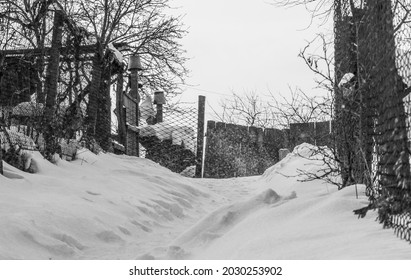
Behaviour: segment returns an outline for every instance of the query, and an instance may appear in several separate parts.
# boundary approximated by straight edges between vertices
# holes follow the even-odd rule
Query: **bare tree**
[[[237,123],[242,123],[248,125],[255,125],[263,127],[289,128],[290,123],[304,123],[325,121],[333,119],[334,109],[334,74],[333,41],[329,39],[325,34],[319,33],[303,47],[298,55],[313,73],[317,88],[322,90],[325,94],[318,96],[314,96],[305,92],[299,88],[294,89],[289,86],[289,95],[275,94],[269,90],[269,95],[259,95],[255,92],[251,92],[240,95],[234,92],[232,97],[223,99],[220,103],[222,109],[222,113],[218,113],[214,112],[215,117],[224,122]]]
[[[262,97],[255,92],[251,92],[240,95],[234,92],[232,97],[223,99],[220,103],[222,109],[221,113],[214,112],[215,117],[222,121],[233,123],[242,123],[248,125],[256,125],[262,127],[266,127],[289,128],[290,123],[304,123],[325,121],[333,119],[334,91],[334,77],[333,42],[327,38],[325,34],[317,34],[315,38],[307,42],[306,46],[300,51],[299,56],[313,73],[317,88],[322,90],[326,94],[315,96],[307,93],[298,87],[294,89],[289,86],[289,95],[285,96],[280,93],[276,94],[269,90],[269,94]]]
[[[183,49],[179,41],[186,33],[180,17],[167,16],[165,12],[169,7],[168,0],[74,0],[70,1],[64,0],[5,0],[0,2],[0,27],[7,31],[8,36],[1,38],[0,47],[4,49],[8,40],[7,48],[20,48],[35,50],[36,63],[40,65],[37,69],[42,84],[37,92],[37,102],[51,104],[74,104],[67,112],[78,111],[79,104],[87,104],[87,120],[90,136],[95,137],[101,134],[101,141],[106,149],[111,132],[111,109],[110,88],[114,80],[114,74],[124,71],[123,61],[119,61],[120,69],[112,69],[112,56],[108,50],[111,44],[124,46],[120,50],[125,57],[132,54],[139,54],[145,71],[140,72],[140,80],[144,85],[143,90],[162,89],[169,95],[180,94],[179,84],[183,83],[187,72],[184,64],[186,60]],[[59,36],[61,41],[58,48],[52,48],[52,31],[56,28],[53,24],[53,12],[56,8],[64,13],[63,23],[64,27]],[[59,54],[53,57],[62,57],[60,61],[45,59],[51,54],[50,49],[59,49]],[[58,85],[57,89],[48,87],[50,96],[46,97],[45,84],[46,80]],[[60,79],[52,78],[51,75],[57,75]],[[49,69],[45,70],[47,60]],[[71,120],[69,115],[66,119]],[[7,28],[2,28],[7,24]]]
[[[284,128],[289,128],[291,123],[304,123],[325,121],[330,119],[331,100],[327,97],[317,96],[310,96],[299,88],[294,89],[290,88],[290,95],[288,98],[280,94],[281,99],[279,100],[277,96],[270,92],[271,97],[270,104],[271,111],[272,111],[278,126]]]
[[[334,9],[335,0],[272,0],[271,3],[276,6],[281,7],[290,7],[303,6],[310,12],[312,16],[311,21],[311,25],[315,19],[321,19],[322,24],[328,21]]]
[[[161,88],[168,94],[179,94],[178,84],[183,82],[187,71],[184,64],[187,60],[184,56],[185,52],[179,41],[186,33],[180,17],[169,16],[165,15],[169,0],[144,0],[140,1],[128,0],[118,0],[90,1],[76,0],[73,5],[72,12],[72,17],[91,34],[90,39],[98,45],[97,49],[99,56],[104,57],[104,51],[110,43],[123,43],[128,45],[122,51],[123,55],[139,54],[141,58],[144,69],[140,77],[143,83],[152,88]]]
[[[47,14],[50,6],[55,0],[46,0],[42,1],[34,0],[3,0],[0,6],[0,20],[7,21],[9,24],[5,34],[12,34],[14,39],[8,45],[8,47],[15,48],[21,48],[25,49],[30,48],[35,49],[40,52],[35,61],[39,84],[37,94],[37,98],[38,102],[43,103],[45,102],[44,84],[45,80],[45,47],[50,44],[51,40],[52,20]]]
[[[128,45],[123,54],[140,54],[144,69],[140,77],[141,82],[146,85],[142,90],[149,88],[162,88],[168,95],[179,94],[178,84],[183,83],[187,71],[184,65],[186,58],[178,40],[186,34],[179,17],[165,16],[164,11],[168,6],[168,0],[144,0],[140,1],[128,0],[116,0],[90,1],[76,0],[72,6],[73,18],[91,34],[91,39],[96,45],[92,66],[92,75],[91,73],[89,100],[87,113],[88,117],[88,134],[98,138],[100,133],[107,140],[105,136],[109,132],[111,121],[108,119],[110,115],[110,97],[108,88],[111,84],[110,65],[106,63],[106,50],[110,43],[124,43]]]
[[[0,47],[1,47],[0,51],[5,49],[12,45],[16,44],[16,37],[17,30],[16,30],[12,27],[14,23],[13,20],[8,17],[6,17],[7,13],[8,15],[10,10],[10,5],[5,5],[1,6],[0,15],[0,32],[2,35],[0,38]]]
[[[242,95],[232,92],[232,96],[221,100],[220,105],[222,109],[221,113],[214,111],[214,116],[218,119],[223,122],[239,124],[250,126],[267,127],[273,127],[273,116],[270,105],[259,95],[256,92],[252,91],[246,93]]]
[[[318,33],[312,40],[308,41],[306,45],[299,53],[299,57],[302,58],[308,68],[312,71],[314,75],[314,79],[316,83],[318,88],[323,89],[328,93],[331,94],[334,92],[334,61],[333,54],[334,43],[332,39],[327,38],[328,36],[322,33]],[[313,51],[313,48],[320,49],[320,51]]]

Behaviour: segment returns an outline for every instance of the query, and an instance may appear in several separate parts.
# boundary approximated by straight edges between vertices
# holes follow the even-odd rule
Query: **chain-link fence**
[[[158,163],[166,167],[175,172],[182,173],[189,176],[194,176],[195,168],[197,163],[197,159],[198,111],[194,104],[185,107],[173,108],[168,107],[162,108],[162,104],[156,104],[156,114],[153,110],[144,114],[144,110],[148,107],[141,106],[141,114],[148,118],[143,120],[139,130],[138,140],[141,146],[141,155]]]
[[[3,137],[2,146],[4,154],[15,153],[15,149],[25,149],[16,142],[23,142],[14,137],[10,136],[11,132],[20,133],[15,135],[30,137],[35,142],[35,147],[47,158],[51,160],[56,153],[63,157],[68,155],[73,156],[73,152],[65,150],[76,140],[80,140],[81,135],[86,135],[85,122],[86,111],[90,110],[90,87],[87,82],[92,78],[91,58],[95,56],[95,44],[86,35],[67,15],[64,10],[57,2],[53,4],[44,1],[32,6],[36,18],[32,19],[37,25],[22,25],[19,15],[15,5],[5,3],[0,6],[2,39],[0,43],[0,107],[2,111],[2,131]]]
[[[410,43],[411,33],[411,1],[405,0],[375,0],[371,1],[335,0],[335,85],[336,99],[335,103],[336,119],[337,150],[341,160],[342,172],[344,183],[367,183],[373,206],[378,208],[380,221],[390,227],[394,227],[399,231],[409,231],[408,223],[404,228],[396,225],[399,220],[402,226],[403,216],[411,210],[410,156],[409,149],[410,122],[409,116],[411,80],[411,47]],[[402,232],[400,236],[410,236]]]
[[[31,7],[41,21],[35,22],[35,26],[20,24],[16,5],[0,5],[0,145],[2,150],[1,157],[10,163],[19,158],[22,150],[39,150],[47,159],[52,160],[57,153],[63,158],[70,159],[75,157],[76,149],[83,145],[95,152],[106,151],[136,156],[143,155],[177,172],[198,164],[197,154],[197,141],[198,111],[195,105],[186,107],[166,105],[164,95],[160,101],[154,95],[155,111],[149,94],[150,89],[140,83],[139,72],[142,68],[138,55],[132,55],[128,64],[121,51],[128,47],[127,43],[109,43],[104,45],[75,22],[57,2],[41,1]],[[24,32],[15,32],[21,28],[26,28]],[[148,103],[151,107],[149,112],[145,109]],[[140,95],[145,96],[140,106]],[[127,49],[123,53],[131,53]]]
[[[143,157],[154,161],[174,172],[181,173],[184,175],[192,177],[201,177],[202,169],[202,156],[204,136],[204,118],[205,98],[200,95],[198,103],[189,103],[174,105],[167,105],[163,91],[156,91],[153,96],[144,93],[142,101],[139,105],[137,99],[128,94],[124,93],[120,99],[120,103],[117,108],[122,108],[122,114],[116,109],[117,121],[116,128],[113,136],[114,152]]]

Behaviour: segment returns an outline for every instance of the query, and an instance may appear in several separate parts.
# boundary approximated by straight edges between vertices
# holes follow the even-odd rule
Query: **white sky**
[[[182,96],[183,100],[197,100],[197,95],[206,95],[208,104],[214,107],[218,107],[218,100],[225,97],[224,94],[230,95],[232,90],[241,93],[248,91],[255,91],[262,95],[267,94],[269,89],[274,93],[289,94],[288,86],[294,87],[298,86],[310,93],[315,86],[313,75],[298,56],[301,49],[305,46],[307,41],[313,39],[316,33],[330,31],[332,24],[331,19],[326,26],[319,27],[317,23],[307,29],[311,20],[311,15],[304,7],[284,8],[274,6],[263,0],[210,0],[206,1],[178,0],[171,0],[171,5],[179,8],[175,12],[185,15],[183,21],[190,31],[182,42],[184,47],[187,51],[187,56],[191,58],[187,65],[191,73],[186,82],[190,85]]]

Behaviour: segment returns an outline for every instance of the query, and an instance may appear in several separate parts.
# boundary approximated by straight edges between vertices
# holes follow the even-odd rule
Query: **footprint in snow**
[[[90,192],[92,191],[85,191],[89,194],[95,196],[102,195],[100,193]]]

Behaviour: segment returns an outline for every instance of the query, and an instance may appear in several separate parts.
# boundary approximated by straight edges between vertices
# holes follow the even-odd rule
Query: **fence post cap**
[[[158,105],[162,104],[160,105],[166,104],[165,96],[163,91],[155,91],[154,94],[154,104],[158,104]]]
[[[142,67],[139,55],[136,54],[131,56],[130,55],[129,62],[128,70],[136,70],[138,71],[143,70],[143,67]]]

